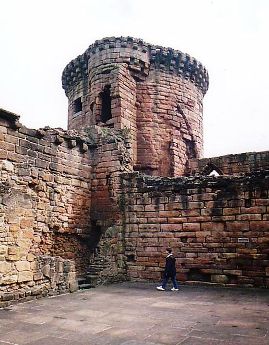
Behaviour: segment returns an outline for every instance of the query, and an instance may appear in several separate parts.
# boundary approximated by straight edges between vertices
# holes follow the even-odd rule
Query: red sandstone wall
[[[68,90],[68,128],[72,129],[76,127],[81,128],[88,122],[87,111],[89,105],[88,101],[88,97],[89,87],[88,77],[86,76],[88,67],[87,63],[84,61],[83,56],[79,56],[76,60],[72,62],[72,66],[75,72],[76,73],[72,73],[71,80],[72,78],[73,87]],[[75,100],[80,98],[82,103],[82,111],[75,113]]]
[[[269,286],[269,201],[268,194],[269,184],[268,173],[264,172],[242,177],[220,177],[182,178],[174,179],[156,178],[131,174],[124,175],[122,184],[124,192],[122,196],[125,206],[124,219],[127,268],[128,275],[131,280],[160,280],[164,265],[163,252],[167,246],[171,246],[177,259],[178,277],[179,281],[201,281],[231,285],[256,286]]]
[[[186,163],[191,157],[201,157],[203,148],[202,125],[202,100],[203,96],[191,82],[184,79],[177,75],[170,74],[164,71],[152,69],[145,81],[137,84],[137,123],[138,129],[137,133],[138,149],[136,169],[150,175],[161,176],[173,176],[184,175]]]
[[[120,195],[121,185],[120,174],[124,172],[128,172],[132,171],[132,151],[130,143],[130,134],[122,130],[99,128],[99,144],[95,151],[92,166],[92,191],[91,196],[92,200],[91,207],[91,241],[95,247],[94,254],[91,261],[93,265],[101,263],[103,267],[100,271],[98,280],[99,282],[108,281],[114,281],[120,279],[125,279],[126,273],[124,262],[124,249],[123,244],[124,240],[124,236],[122,232],[120,207]]]
[[[171,176],[184,175],[188,158],[201,157],[203,146],[202,119],[202,100],[208,86],[208,76],[206,71],[199,62],[187,55],[169,48],[154,46],[137,39],[121,37],[117,38],[111,37],[96,42],[87,49],[85,53],[70,62],[66,67],[63,73],[63,86],[69,101],[69,114],[68,129],[82,129],[90,125],[97,124],[101,126],[119,129],[127,128],[130,132],[133,165],[135,169],[150,175],[161,176]],[[100,122],[102,107],[102,92],[108,84],[110,88],[112,118],[104,123]],[[81,96],[83,104],[81,113],[74,114],[73,102],[75,98]],[[85,86],[87,80],[89,85]]]

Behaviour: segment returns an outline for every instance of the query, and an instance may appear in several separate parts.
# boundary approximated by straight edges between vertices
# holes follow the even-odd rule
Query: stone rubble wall
[[[265,287],[269,287],[269,199],[268,195],[269,183],[269,171],[251,173],[241,177],[208,177],[204,176],[198,177],[164,178],[144,176],[136,173],[123,175],[122,179],[124,207],[123,225],[125,229],[125,241],[128,277],[132,280],[139,280],[160,281],[165,261],[163,254],[166,247],[172,247],[177,260],[177,279],[184,282],[198,281],[213,284]]]
[[[10,116],[6,113],[1,112],[0,121],[0,271],[1,301],[12,298],[14,292],[14,299],[38,295],[37,291],[43,294],[42,289],[55,293],[74,289],[76,285],[75,274],[88,264],[88,247],[79,237],[79,233],[90,231],[91,179],[91,167],[87,143],[69,132],[47,128],[36,130],[28,129],[20,125],[15,117]],[[44,264],[53,274],[43,272]]]
[[[224,175],[238,175],[248,173],[255,171],[264,170],[269,170],[269,151],[264,151],[262,152],[249,152],[245,153],[233,154],[222,156],[209,158],[197,159],[190,159],[186,170],[186,174],[191,175],[205,175],[209,174],[212,170],[216,170],[219,174]]]
[[[79,133],[74,130],[51,129],[47,127],[37,130],[27,129],[18,122],[18,117],[2,110],[0,116],[0,264],[1,298],[3,302],[38,296],[37,291],[42,295],[49,293],[59,293],[76,288],[76,278],[85,273],[95,256],[105,258],[105,266],[100,275],[102,282],[117,280],[125,274],[123,239],[120,223],[119,203],[120,173],[132,171],[132,151],[129,138],[130,131],[91,126]],[[60,270],[59,262],[66,267],[64,273]],[[52,274],[43,274],[44,265]]]
[[[92,187],[91,224],[91,236],[88,240],[95,246],[93,254],[93,260],[104,259],[104,268],[100,274],[100,281],[105,282],[123,280],[126,275],[126,270],[124,262],[124,235],[121,225],[121,212],[120,214],[121,201],[120,197],[121,183],[120,175],[125,172],[132,172],[132,150],[130,142],[130,132],[125,130],[118,130],[99,127],[98,134],[102,144],[98,147],[92,170]],[[99,241],[95,241],[98,237]]]
[[[25,301],[33,299],[62,293],[73,292],[77,290],[76,271],[74,261],[70,260],[66,260],[60,257],[55,257],[40,255],[41,256],[32,257],[32,262],[29,256],[27,261],[10,262],[4,261],[0,263],[1,273],[2,274],[12,271],[12,266],[16,266],[16,270],[13,267],[13,273],[18,269],[19,275],[14,274],[9,276],[9,284],[6,278],[2,283],[0,297],[0,307],[6,307],[11,303],[19,301]],[[19,284],[19,288],[14,288],[15,284]]]

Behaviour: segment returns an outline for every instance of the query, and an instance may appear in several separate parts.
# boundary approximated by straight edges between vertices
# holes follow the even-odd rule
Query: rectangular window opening
[[[105,123],[109,120],[112,119],[111,104],[111,98],[110,89],[110,85],[106,85],[100,95],[102,104],[101,109],[101,122]]]
[[[76,99],[75,98],[74,105],[74,114],[75,114],[82,111],[82,104],[81,97],[80,97]]]

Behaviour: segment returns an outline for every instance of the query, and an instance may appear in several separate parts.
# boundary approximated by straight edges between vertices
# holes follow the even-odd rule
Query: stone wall
[[[99,279],[99,283],[116,281],[125,279],[126,275],[126,268],[124,262],[124,233],[122,232],[120,208],[121,198],[120,200],[121,181],[120,177],[121,173],[132,171],[132,150],[130,142],[130,132],[125,130],[118,130],[99,127],[97,131],[100,141],[100,145],[95,153],[95,158],[92,164],[92,189],[91,222],[91,231],[88,241],[93,251],[93,255],[91,259],[91,265],[97,264],[102,266],[98,271]]]
[[[0,307],[6,307],[12,302],[21,301],[25,301],[46,296],[63,293],[77,291],[76,269],[73,260],[66,260],[60,257],[55,257],[42,255],[30,257],[28,254],[27,260],[14,261],[10,260],[0,262],[0,270],[3,277],[1,280]]]
[[[5,305],[11,300],[26,299],[77,289],[77,278],[93,266],[99,267],[98,283],[127,279],[159,281],[164,264],[162,253],[167,246],[171,246],[176,254],[179,281],[197,281],[216,284],[247,286],[268,286],[268,245],[269,211],[267,153],[258,153],[253,156],[256,163],[248,167],[249,155],[237,155],[235,160],[222,157],[198,161],[193,159],[190,164],[199,164],[192,171],[196,176],[172,178],[162,177],[152,177],[133,172],[132,135],[131,130],[110,128],[93,125],[80,132],[46,128],[37,130],[27,129],[20,124],[16,115],[1,110],[0,115],[0,257],[1,305]],[[235,173],[231,176],[205,176],[213,169]],[[236,164],[243,162],[242,176],[236,176]],[[230,161],[229,170],[224,170]]]
[[[79,239],[79,232],[89,229],[91,194],[90,182],[91,176],[91,169],[88,156],[88,145],[63,131],[46,128],[41,130],[33,130],[23,127],[18,121],[18,116],[1,110],[0,115],[0,224],[0,274],[2,301],[9,299],[29,298],[46,293],[54,293],[72,290],[76,288],[76,275],[87,263],[88,246]]]
[[[137,150],[137,160],[135,169],[150,175],[159,176],[175,176],[184,175],[188,159],[195,157],[201,157],[203,148],[202,127],[202,100],[203,96],[201,92],[197,92],[196,86],[177,75],[171,75],[158,69],[154,69],[149,72],[148,78],[143,82],[137,83],[137,139],[138,143]]]
[[[216,157],[199,159],[193,159],[189,160],[187,169],[186,170],[186,174],[194,175],[199,174],[203,175],[207,175],[214,170],[221,175],[240,175],[254,171],[265,170],[269,170],[269,151],[265,151],[263,152],[253,152],[234,154]]]
[[[103,128],[95,126],[88,127],[85,132],[67,131],[47,127],[37,130],[28,129],[21,125],[17,115],[0,110],[0,222],[1,226],[0,241],[0,274],[2,299],[30,298],[37,295],[37,290],[41,293],[58,293],[67,289],[74,290],[76,286],[76,278],[85,273],[96,257],[105,259],[101,280],[114,280],[116,276],[124,274],[122,239],[121,228],[116,226],[119,222],[118,191],[120,187],[119,173],[130,171],[132,159],[128,131]]]
[[[135,174],[127,174],[122,177],[124,208],[124,219],[127,266],[127,274],[131,280],[160,280],[164,265],[163,253],[168,246],[172,247],[177,258],[178,280],[183,281],[198,281],[210,283],[219,283],[227,285],[252,286],[269,287],[269,262],[268,258],[269,238],[269,200],[268,196],[269,180],[269,171],[253,173],[242,177],[205,177],[157,178]]]

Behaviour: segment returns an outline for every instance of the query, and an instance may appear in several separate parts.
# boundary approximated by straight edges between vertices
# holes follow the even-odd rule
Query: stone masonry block
[[[222,231],[220,232],[224,231],[225,227],[225,223],[223,222],[205,222],[201,223],[201,230],[212,231],[214,234],[214,231],[219,231],[217,232]]]
[[[199,231],[201,227],[200,223],[183,223],[183,231]]]
[[[0,274],[4,275],[10,272],[11,272],[12,268],[12,267],[11,263],[4,261],[0,261]]]
[[[16,274],[10,274],[6,275],[2,277],[0,275],[0,285],[8,285],[13,284],[18,282],[18,275]]]
[[[244,231],[249,230],[250,226],[248,221],[231,221],[226,223],[226,227],[227,231]]]
[[[249,222],[250,224],[250,230],[259,231],[268,231],[269,229],[269,221],[251,221]]]
[[[33,272],[29,271],[22,271],[18,273],[18,282],[23,282],[32,281],[33,279]]]
[[[175,223],[177,224],[161,224],[161,231],[173,231],[171,232],[177,231],[181,231],[183,226],[181,225],[183,224],[179,224]]]
[[[229,279],[228,279],[227,275],[221,274],[215,274],[211,275],[211,282],[215,283],[224,284],[228,283]]]
[[[16,263],[15,261],[15,266],[16,268],[19,272],[24,271],[29,271],[30,269],[30,262],[26,261],[17,261]]]

